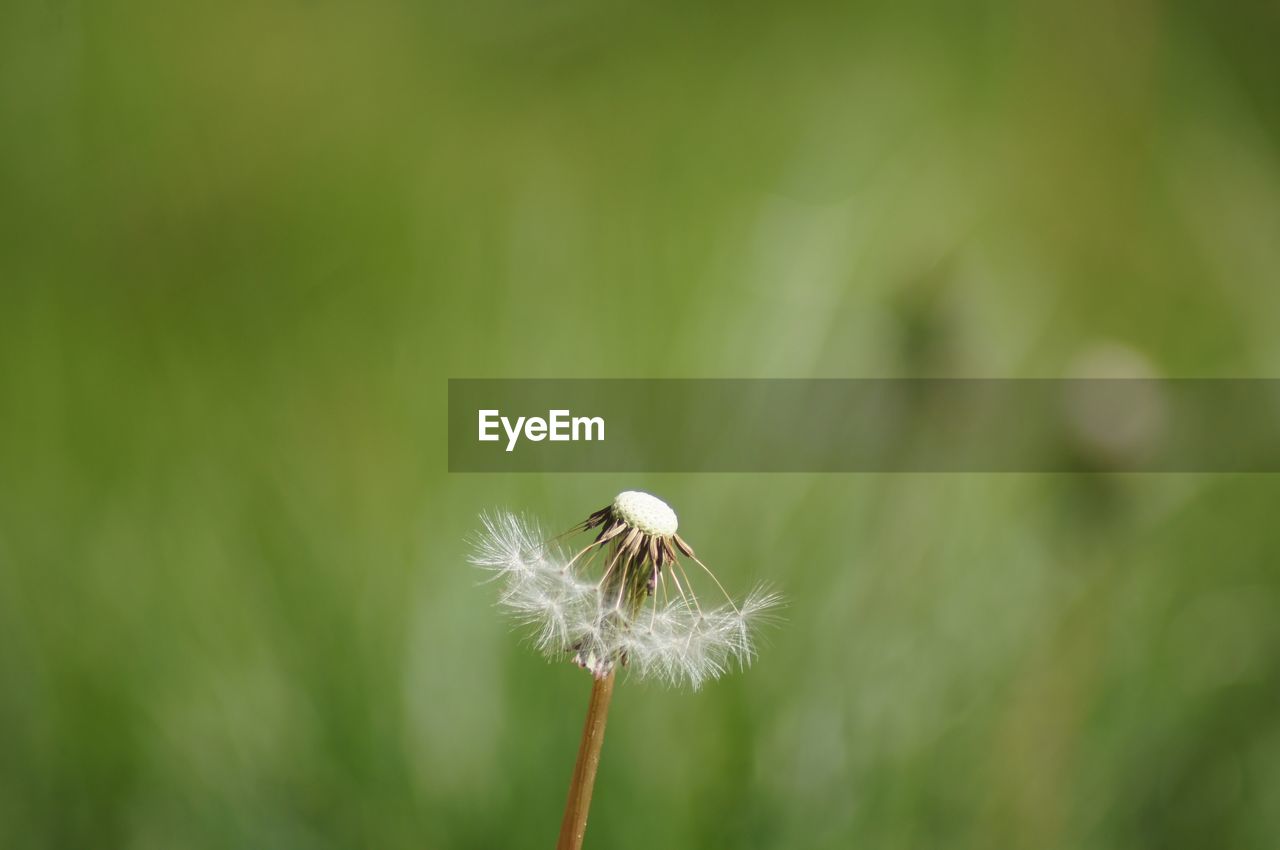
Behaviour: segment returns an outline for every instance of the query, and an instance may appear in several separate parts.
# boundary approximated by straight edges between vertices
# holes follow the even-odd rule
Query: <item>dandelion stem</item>
[[[615,670],[603,678],[594,679],[585,724],[567,800],[558,843],[557,850],[580,850],[583,842],[592,794],[603,742],[607,717],[615,680]]]

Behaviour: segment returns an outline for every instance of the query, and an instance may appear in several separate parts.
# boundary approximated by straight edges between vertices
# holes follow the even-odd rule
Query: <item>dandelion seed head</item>
[[[779,595],[758,587],[737,604],[678,534],[676,513],[662,500],[640,491],[626,491],[570,531],[593,533],[593,540],[572,553],[548,540],[536,523],[508,512],[481,516],[483,530],[474,541],[471,562],[502,582],[497,602],[516,623],[528,628],[531,642],[551,661],[571,660],[600,679],[622,665],[637,677],[696,688],[734,668],[744,669],[755,657],[754,632],[780,603]],[[707,607],[697,597],[681,556],[705,572],[724,595],[724,603]]]
[[[678,531],[678,519],[675,513],[665,502],[650,494],[640,491],[624,491],[615,498],[612,507],[616,515],[624,522],[650,535],[669,538]]]

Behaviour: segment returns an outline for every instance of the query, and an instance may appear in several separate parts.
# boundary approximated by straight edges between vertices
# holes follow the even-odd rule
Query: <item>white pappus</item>
[[[676,515],[664,502],[646,493],[628,491],[565,533],[595,531],[593,540],[571,554],[556,539],[548,540],[537,523],[508,512],[482,515],[483,530],[475,539],[470,563],[491,572],[500,585],[499,605],[517,622],[529,627],[534,645],[550,660],[572,659],[600,680],[621,664],[640,677],[699,688],[705,681],[749,664],[755,655],[754,630],[780,602],[779,595],[758,587],[737,604],[724,592],[725,602],[710,608],[698,599],[680,557],[694,561],[724,593],[721,584],[677,532]]]

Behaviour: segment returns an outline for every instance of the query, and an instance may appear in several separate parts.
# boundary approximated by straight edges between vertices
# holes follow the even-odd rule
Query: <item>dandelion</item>
[[[532,642],[550,660],[570,659],[602,680],[621,664],[638,676],[696,688],[735,667],[745,667],[755,657],[752,629],[779,600],[776,595],[758,588],[737,604],[679,534],[676,514],[661,500],[644,492],[628,491],[565,533],[593,532],[594,539],[570,555],[557,539],[548,540],[537,523],[509,513],[482,516],[484,531],[476,541],[471,563],[492,572],[501,583],[499,604],[521,625],[530,626]],[[681,555],[705,573],[724,597],[723,603],[709,608],[697,596]]]
[[[736,603],[678,532],[677,514],[663,501],[645,492],[626,491],[557,538],[548,540],[536,523],[509,513],[481,516],[485,531],[476,539],[471,563],[491,572],[500,585],[499,605],[528,630],[533,643],[549,660],[571,660],[592,674],[594,681],[588,715],[558,847],[580,848],[616,670],[622,666],[636,676],[697,689],[707,681],[749,664],[755,656],[753,631],[779,602],[779,596],[760,587]],[[703,574],[717,589],[724,601],[709,607],[696,595],[690,572]],[[563,540],[589,532],[593,538],[583,546],[566,549]]]

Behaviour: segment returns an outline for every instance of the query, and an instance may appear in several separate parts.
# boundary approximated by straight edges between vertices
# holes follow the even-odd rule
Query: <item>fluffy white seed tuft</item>
[[[735,607],[731,602],[709,609],[682,595],[661,604],[654,599],[634,613],[603,596],[596,582],[580,577],[561,548],[547,543],[537,524],[507,512],[481,516],[484,529],[474,541],[471,563],[492,573],[501,584],[498,603],[517,622],[528,627],[533,644],[550,660],[574,660],[597,675],[604,675],[620,659],[637,677],[696,688],[734,668],[744,668],[754,657],[753,629],[768,619],[768,612],[779,604],[779,596],[757,588]]]

